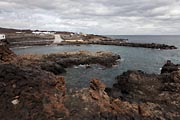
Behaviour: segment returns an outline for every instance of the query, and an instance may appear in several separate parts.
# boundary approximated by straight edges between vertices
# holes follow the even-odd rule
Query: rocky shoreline
[[[78,64],[100,64],[109,67],[114,64],[116,64],[116,60],[120,58],[120,56],[109,52],[101,52],[93,53],[81,51],[79,52],[72,52],[44,55],[31,55],[17,56],[5,46],[0,46],[0,48],[3,52],[1,53],[0,70],[0,118],[7,120],[14,120],[25,119],[32,120],[37,119],[60,120],[80,120],[84,119],[89,120],[139,120],[176,120],[180,119],[180,72],[176,65],[168,61],[163,67],[162,74],[148,74],[141,71],[128,71],[116,77],[117,82],[111,88],[107,88],[100,80],[95,79],[91,80],[89,87],[73,91],[70,93],[66,93],[66,83],[64,79],[61,75],[61,71],[57,73],[51,70],[58,70]]]
[[[108,40],[106,41],[93,41],[77,42],[64,42],[57,44],[60,45],[77,45],[90,44],[105,45],[110,45],[119,46],[130,47],[134,47],[147,48],[156,49],[167,50],[176,49],[178,48],[172,45],[161,44],[153,43],[136,43],[128,42],[124,42],[117,40]]]
[[[33,46],[37,46],[54,45],[54,42],[56,37],[54,36],[61,36],[62,39],[63,37],[62,41],[61,41],[56,44],[61,45],[80,45],[89,44],[108,45],[134,47],[146,48],[157,49],[166,50],[177,49],[177,47],[172,45],[161,44],[153,43],[136,43],[128,42],[128,39],[114,39],[106,36],[90,34],[77,33],[71,32],[67,32],[49,31],[41,31],[35,30],[37,31],[27,30],[22,30],[10,29],[0,28],[0,33],[5,34],[6,38],[5,40],[9,45],[10,47],[14,47]]]
[[[120,55],[114,54],[111,52],[106,52],[102,51],[96,52],[82,51],[78,51],[76,52],[65,52],[53,54],[41,55],[24,55],[16,57],[16,58],[13,62],[18,65],[23,66],[37,66],[43,70],[51,72],[55,74],[56,75],[66,72],[65,68],[72,67],[75,65],[86,65],[86,67],[90,67],[91,64],[98,64],[107,67],[111,67],[116,64],[118,63],[116,62],[120,59]]]
[[[168,61],[163,67],[163,68],[160,75],[156,74],[149,74],[145,73],[142,71],[128,71],[123,73],[123,74],[116,77],[117,83],[114,84],[112,88],[106,88],[106,90],[105,90],[108,94],[110,96],[114,98],[120,99],[124,101],[127,101],[131,103],[142,104],[146,105],[144,106],[139,106],[140,108],[141,114],[148,115],[146,114],[152,115],[160,119],[169,119],[173,120],[180,119],[180,71],[177,69],[171,69],[179,66],[172,63],[170,65],[170,61]],[[148,113],[148,109],[149,110],[155,114],[149,113]],[[141,108],[144,107],[146,108]]]

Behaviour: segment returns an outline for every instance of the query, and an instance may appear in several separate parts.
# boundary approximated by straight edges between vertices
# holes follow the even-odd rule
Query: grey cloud
[[[171,34],[179,34],[180,26],[180,0],[158,0],[154,1],[150,0],[133,0],[129,1],[119,0],[111,0],[113,1],[105,0],[50,0],[37,0],[32,2],[32,0],[0,0],[0,26],[5,27],[25,28],[38,29],[58,30],[77,31],[77,32],[81,31],[90,33],[103,34],[169,34],[171,30]]]

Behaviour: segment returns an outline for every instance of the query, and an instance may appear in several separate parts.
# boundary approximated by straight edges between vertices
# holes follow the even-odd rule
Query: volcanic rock
[[[41,63],[41,69],[47,71],[54,73],[56,75],[61,75],[59,74],[63,73],[67,71],[60,65],[54,62],[47,62],[49,61]]]
[[[14,59],[16,56],[8,47],[7,45],[3,44],[1,45],[0,46],[0,63],[3,62],[8,62]]]
[[[68,52],[53,54],[47,55],[43,55],[42,58],[43,61],[51,61],[55,62],[63,67],[70,67],[74,65],[78,65],[82,64],[80,65],[93,64],[98,64],[108,67],[113,67],[111,66],[117,63],[116,59],[117,60],[120,59],[120,56],[112,53],[113,52],[108,52],[100,51],[93,53],[94,52],[83,51],[80,51],[76,52]]]
[[[177,64],[177,65],[173,63],[172,63],[169,59],[163,67],[162,66],[161,74],[166,73],[170,73],[174,71],[178,71],[180,66],[180,65]]]
[[[73,42],[66,42],[64,41],[58,45],[74,45],[87,44],[91,44],[106,45],[111,45],[118,46],[133,47],[148,48],[154,49],[169,50],[173,49],[177,49],[178,48],[172,45],[161,44],[155,43],[138,43],[126,42],[128,41],[124,39],[120,40],[112,39],[108,39],[110,40],[96,40],[98,41],[94,40],[92,41],[76,42],[77,41]]]
[[[161,75],[153,74],[148,74],[142,71],[128,71],[123,73],[123,74],[116,77],[117,81],[118,82],[114,84],[112,88],[107,88],[106,90],[109,96],[120,99],[120,100],[127,101],[131,103],[134,103],[139,104],[139,111],[142,115],[155,116],[160,119],[168,119],[172,120],[180,118],[180,89],[180,71],[171,71],[165,74],[159,74]],[[149,111],[147,109],[156,111],[158,115],[157,117],[154,113],[149,114],[145,112]],[[149,108],[153,105],[153,109]],[[144,110],[142,110],[142,105],[143,107]]]
[[[155,120],[164,119],[164,114],[161,110],[161,105],[150,102],[144,102],[140,103],[125,101],[123,101],[120,99],[113,98],[107,95],[108,94],[104,91],[105,89],[105,85],[100,81],[96,79],[92,79],[90,83],[90,87],[85,89],[82,89],[71,94],[66,96],[65,101],[65,105],[68,109],[70,111],[70,115],[65,119],[69,120],[74,119],[79,120],[84,119],[91,120],[91,119],[95,120],[99,120],[103,119],[108,120]],[[168,114],[172,115],[169,113],[168,113]]]
[[[65,83],[63,77],[58,77],[50,73],[45,72],[40,69],[36,69],[29,67],[22,67],[24,66],[19,67],[15,65],[11,64],[3,64],[1,65],[0,66],[0,118],[4,120],[17,120],[26,119],[30,120],[39,119],[55,119],[62,118],[68,114],[68,112],[64,106],[63,104],[63,100],[65,95]]]

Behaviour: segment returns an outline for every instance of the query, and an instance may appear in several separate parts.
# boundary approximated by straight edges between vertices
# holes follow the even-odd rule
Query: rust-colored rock
[[[113,85],[113,88],[109,89],[111,88],[106,89],[106,90],[110,96],[114,98],[118,98],[124,101],[135,103],[138,107],[139,115],[144,118],[144,117],[161,119],[163,120],[168,119],[172,120],[180,118],[180,88],[180,74],[179,69],[178,71],[174,71],[168,72],[165,74],[156,75],[158,74],[148,74],[141,71],[128,71],[123,73],[123,74],[116,77],[117,81],[118,82]]]
[[[103,83],[96,79],[92,79],[94,80],[91,80],[90,84],[90,88],[96,91],[97,91],[101,92],[105,90],[105,85]]]
[[[156,74],[148,74],[141,71],[128,71],[117,77],[117,82],[112,88],[108,88],[99,80],[95,79],[91,80],[89,88],[85,88],[69,93],[65,93],[65,81],[63,77],[57,76],[61,71],[61,67],[69,67],[73,65],[94,63],[98,63],[107,66],[111,66],[119,58],[118,54],[114,56],[111,52],[102,52],[92,53],[84,51],[45,55],[39,55],[19,56],[13,59],[13,54],[6,46],[0,48],[6,53],[1,54],[2,57],[0,67],[0,118],[7,120],[19,120],[23,119],[27,120],[40,119],[57,120],[61,119],[70,120],[80,120],[84,119],[91,120],[102,120],[100,119],[110,120],[176,120],[180,119],[180,80],[180,70],[175,70],[158,75]]]
[[[68,112],[64,106],[63,101],[63,100],[65,96],[65,85],[64,78],[62,77],[58,77],[50,73],[45,72],[40,69],[36,69],[29,67],[22,67],[24,66],[19,67],[15,65],[11,64],[3,64],[0,67],[0,118],[8,120],[16,120],[25,119],[29,120],[38,119],[55,119],[62,118],[67,115],[68,115]]]
[[[115,99],[108,96],[104,90],[104,85],[101,81],[94,79],[91,82],[90,87],[88,88],[77,91],[71,95],[67,96],[66,97],[65,102],[65,106],[71,111],[69,116],[65,119],[73,119],[80,120],[84,118],[88,119],[86,120],[92,120],[90,119],[97,120],[103,119],[112,120],[129,120],[133,119],[152,120],[157,120],[161,118],[156,115],[157,112],[154,112],[155,108],[150,103],[146,106],[143,106],[144,104],[131,103],[127,101],[123,101],[119,99]]]

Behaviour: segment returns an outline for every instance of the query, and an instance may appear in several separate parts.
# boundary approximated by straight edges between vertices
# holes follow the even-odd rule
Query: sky
[[[180,0],[0,0],[0,27],[12,28],[27,29],[51,30],[62,31],[68,31],[88,33],[110,35],[171,35],[180,34]]]

